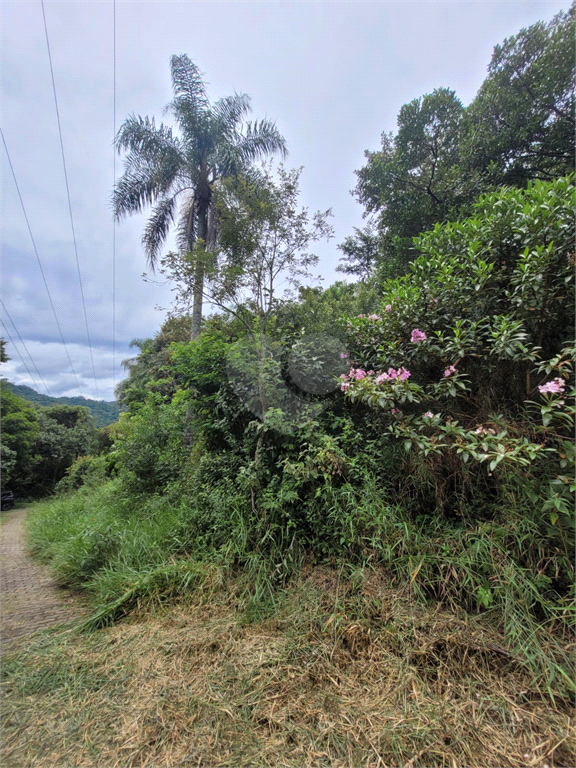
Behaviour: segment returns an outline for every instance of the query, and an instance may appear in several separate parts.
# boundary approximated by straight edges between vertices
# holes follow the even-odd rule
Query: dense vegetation
[[[69,405],[35,406],[14,393],[11,386],[4,380],[0,380],[2,400],[1,429],[1,451],[2,487],[13,491],[20,495],[38,497],[53,492],[58,482],[64,478],[66,472],[79,457],[98,452],[108,441],[105,431],[99,433],[94,425],[88,407]]]
[[[574,612],[574,579],[572,494],[574,490],[574,177],[566,171],[574,135],[564,125],[573,120],[573,50],[573,8],[547,25],[538,24],[496,49],[488,77],[472,105],[465,111],[450,91],[437,91],[402,108],[398,131],[359,173],[360,197],[380,217],[373,230],[346,244],[349,271],[359,270],[360,283],[320,289],[302,288],[292,297],[278,295],[283,278],[297,285],[314,263],[309,244],[330,234],[326,212],[311,217],[298,207],[298,172],[264,169],[232,176],[214,185],[213,210],[219,234],[217,247],[198,237],[189,249],[164,257],[161,270],[175,283],[177,310],[153,339],[138,342],[139,352],[117,394],[125,407],[111,444],[100,457],[75,462],[61,488],[81,488],[42,507],[30,522],[30,544],[67,585],[87,588],[99,607],[87,627],[107,623],[147,597],[180,596],[207,582],[214,569],[246,577],[248,618],[274,611],[279,593],[307,562],[377,572],[415,598],[478,616],[501,636],[505,651],[530,669],[532,691],[566,699],[575,690],[570,655]],[[190,342],[188,309],[196,300],[200,264],[203,294],[222,310],[206,320],[199,337]],[[529,79],[536,99],[524,134],[501,132],[498,121],[526,109],[518,79]],[[484,109],[483,141],[470,147],[467,119]],[[552,101],[544,98],[552,76],[559,80]],[[493,115],[493,90],[504,100]]]
[[[53,397],[36,392],[33,388],[25,385],[19,385],[7,382],[8,388],[17,396],[29,402],[42,406],[64,405],[79,406],[88,408],[93,418],[94,425],[98,428],[106,427],[118,420],[119,413],[119,409],[115,401],[94,400],[80,396],[76,397]]]
[[[345,259],[342,270],[365,277],[367,267],[380,270],[384,275],[407,271],[407,265],[417,255],[412,239],[435,224],[468,214],[477,196],[505,185],[524,187],[529,180],[550,180],[574,171],[575,135],[574,108],[574,9],[573,5],[567,12],[561,12],[548,23],[539,22],[496,46],[485,80],[471,104],[465,108],[452,89],[439,88],[403,106],[398,116],[397,135],[383,134],[381,150],[365,152],[367,164],[357,172],[356,196],[370,216],[368,226],[347,239],[341,246]]]

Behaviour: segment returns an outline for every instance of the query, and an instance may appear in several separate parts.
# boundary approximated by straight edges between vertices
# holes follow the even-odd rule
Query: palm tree
[[[174,135],[171,128],[162,124],[157,128],[154,119],[131,115],[121,126],[114,142],[119,152],[126,151],[125,172],[114,187],[113,206],[116,219],[153,205],[152,212],[145,228],[142,240],[150,268],[154,270],[161,248],[177,218],[177,243],[181,250],[191,252],[196,242],[201,240],[207,251],[213,249],[216,238],[213,200],[214,184],[221,178],[239,175],[247,171],[255,161],[277,151],[286,156],[285,141],[271,121],[263,120],[244,124],[243,120],[250,110],[250,98],[244,94],[235,94],[210,104],[199,69],[186,55],[171,57],[171,73],[174,97],[165,110],[173,115],[181,134]],[[198,257],[195,266],[191,338],[196,339],[200,333],[205,263]]]

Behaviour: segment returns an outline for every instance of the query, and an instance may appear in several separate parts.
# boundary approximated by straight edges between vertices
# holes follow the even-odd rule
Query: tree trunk
[[[202,258],[198,258],[195,267],[193,295],[193,304],[191,330],[191,341],[199,337],[201,329],[203,294],[204,271],[205,266]],[[203,241],[205,248],[206,246],[208,223],[208,210],[210,203],[210,198],[201,198],[198,202],[198,229],[197,238]]]
[[[191,330],[191,340],[197,339],[200,334],[201,329],[203,290],[204,266],[199,260],[196,265],[194,279],[193,304]]]

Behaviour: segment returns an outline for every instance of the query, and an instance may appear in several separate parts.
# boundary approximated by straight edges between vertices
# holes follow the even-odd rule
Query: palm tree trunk
[[[201,330],[203,295],[204,272],[205,268],[204,262],[200,253],[195,266],[193,296],[193,304],[191,330],[191,341],[199,337]],[[206,244],[208,225],[208,210],[210,202],[209,199],[200,199],[198,206],[198,239],[203,241],[205,248]]]
[[[193,304],[191,330],[191,340],[197,339],[200,334],[201,330],[203,291],[204,265],[198,260],[196,264],[194,279]]]

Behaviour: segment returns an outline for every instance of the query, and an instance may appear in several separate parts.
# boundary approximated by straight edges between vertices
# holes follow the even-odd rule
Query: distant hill
[[[78,406],[83,406],[89,408],[94,419],[95,426],[99,428],[106,426],[118,420],[119,414],[119,409],[115,402],[88,399],[81,396],[75,397],[53,397],[40,394],[30,387],[23,385],[17,385],[7,381],[8,386],[13,393],[22,398],[28,401],[41,406],[67,405]]]

